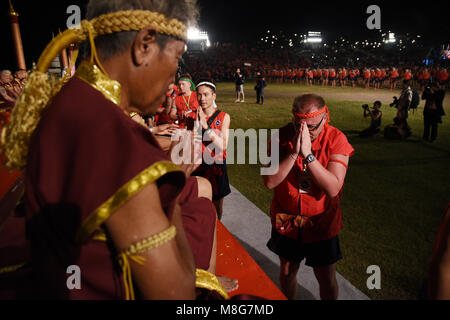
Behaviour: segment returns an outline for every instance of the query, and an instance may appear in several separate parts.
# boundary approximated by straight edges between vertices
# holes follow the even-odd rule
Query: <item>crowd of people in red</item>
[[[195,79],[201,75],[205,74],[216,81],[234,81],[236,67],[240,67],[247,79],[256,79],[258,71],[267,80],[273,83],[301,83],[307,85],[342,86],[363,87],[376,89],[383,88],[395,89],[401,87],[401,80],[409,80],[412,87],[424,87],[426,83],[437,82],[448,90],[449,82],[449,68],[442,66],[433,66],[427,67],[417,64],[401,65],[397,63],[382,60],[370,62],[365,59],[352,66],[342,63],[329,63],[329,61],[312,61],[285,51],[261,51],[244,46],[238,47],[217,46],[197,55],[191,55],[185,58],[185,67]]]

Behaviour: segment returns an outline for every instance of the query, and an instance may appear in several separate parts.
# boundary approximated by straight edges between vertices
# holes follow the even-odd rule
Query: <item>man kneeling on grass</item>
[[[322,299],[338,299],[338,288],[336,278],[336,262],[342,258],[339,245],[338,234],[342,227],[342,214],[339,203],[350,156],[354,155],[354,150],[343,133],[329,124],[330,117],[324,99],[311,93],[296,98],[293,105],[293,121],[279,130],[280,160],[279,169],[276,174],[264,177],[264,184],[270,189],[274,189],[274,196],[271,207],[272,236],[267,246],[280,257],[280,281],[283,293],[290,299],[295,299],[297,290],[297,275],[301,261],[306,258],[306,265],[311,266],[320,285],[320,295]]]

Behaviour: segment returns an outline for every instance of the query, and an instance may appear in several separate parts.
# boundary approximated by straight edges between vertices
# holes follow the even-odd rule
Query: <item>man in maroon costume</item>
[[[99,56],[92,47],[91,63],[83,60],[76,74],[51,101],[44,111],[30,142],[25,179],[25,194],[24,198],[29,242],[31,246],[31,280],[19,296],[46,298],[81,299],[117,299],[137,297],[147,299],[192,299],[196,297],[195,284],[202,275],[195,268],[209,268],[212,260],[215,220],[214,207],[209,199],[201,197],[201,187],[195,178],[185,178],[195,169],[194,165],[175,166],[163,152],[150,132],[129,117],[130,112],[153,113],[163,101],[168,85],[173,82],[178,63],[185,49],[185,43],[163,23],[161,28],[150,24],[136,30],[99,36],[95,41]],[[108,13],[131,9],[164,14],[166,19],[176,19],[185,24],[195,17],[196,9],[191,1],[180,0],[160,1],[91,0],[88,7],[88,18],[92,19]],[[67,272],[74,265],[79,267],[81,274],[81,290],[69,290]],[[149,248],[148,243],[156,244]]]

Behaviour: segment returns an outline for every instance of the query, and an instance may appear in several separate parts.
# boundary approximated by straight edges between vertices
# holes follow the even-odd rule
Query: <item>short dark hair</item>
[[[148,10],[164,14],[169,19],[177,19],[188,26],[196,23],[198,16],[198,10],[196,4],[196,0],[90,0],[87,9],[87,19],[90,20],[104,14],[125,10]],[[99,52],[99,59],[106,60],[125,51],[136,36],[137,31],[123,31],[107,35],[100,36],[95,39],[95,44]],[[160,47],[164,48],[168,41],[172,37],[162,34],[158,34],[157,40]]]
[[[382,105],[381,101],[378,101],[378,100],[374,102],[374,104],[379,106],[380,108]]]

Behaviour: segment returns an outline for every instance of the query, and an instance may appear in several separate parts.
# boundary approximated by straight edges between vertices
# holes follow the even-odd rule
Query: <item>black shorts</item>
[[[213,196],[213,201],[222,199],[223,198],[231,193],[228,176],[227,169],[226,161],[222,164],[214,164],[210,165],[203,163],[191,176],[200,176],[204,177],[208,179],[212,186]],[[222,174],[210,174],[210,172],[219,172]]]
[[[342,259],[342,254],[340,248],[338,236],[332,238],[327,240],[311,243],[302,244],[299,239],[294,239],[281,235],[274,229],[272,229],[271,238],[267,244],[267,246],[272,252],[285,259],[292,262],[300,262],[306,258],[305,265],[312,267],[322,267],[331,265]]]

